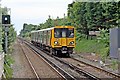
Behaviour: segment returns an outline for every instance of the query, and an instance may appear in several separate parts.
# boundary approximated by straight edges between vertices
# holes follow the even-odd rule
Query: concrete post
[[[118,62],[118,72],[120,75],[120,48],[118,48],[118,55],[119,53]]]

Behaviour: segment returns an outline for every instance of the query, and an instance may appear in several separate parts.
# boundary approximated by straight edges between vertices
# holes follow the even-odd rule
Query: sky
[[[67,15],[67,11],[68,5],[69,4],[73,2],[73,0],[2,0],[1,3],[2,7],[6,7],[11,8],[11,23],[14,24],[14,27],[17,32],[18,35],[20,31],[23,27],[24,22],[25,23],[29,24],[33,24],[37,25],[41,23],[43,23],[47,20],[49,15],[50,15],[52,19],[58,18],[57,17],[58,15],[61,19],[64,15],[64,12],[66,16]]]

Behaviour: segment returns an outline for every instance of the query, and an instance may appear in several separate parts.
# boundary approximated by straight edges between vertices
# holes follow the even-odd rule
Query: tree
[[[107,28],[117,27],[118,26],[119,16],[120,12],[119,11],[118,2],[108,2],[106,3],[102,3],[102,6],[104,10],[103,17],[104,15],[103,24],[105,27],[106,25],[106,29]]]
[[[91,2],[76,2],[78,1],[74,2],[68,5],[68,19],[72,24],[72,25],[76,27],[77,31],[88,36],[89,35],[88,32],[90,30],[98,30],[98,28],[101,28],[108,29],[112,27],[117,27],[120,20],[120,18],[117,18],[120,16],[117,14],[120,14],[120,10],[118,6],[118,3],[116,2],[93,2],[95,3]]]
[[[9,28],[8,37],[8,46],[10,46],[16,39],[16,37],[17,33],[13,27],[11,27]]]

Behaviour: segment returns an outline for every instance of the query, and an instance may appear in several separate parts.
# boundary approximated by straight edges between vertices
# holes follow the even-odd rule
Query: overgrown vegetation
[[[111,66],[108,66],[114,70],[117,70],[118,68],[118,61],[116,60],[112,60],[112,62]]]
[[[6,72],[4,72],[6,79],[8,79],[12,78],[13,73],[12,66],[13,62],[14,64],[14,59],[13,61],[12,57],[10,53],[8,53],[5,55],[5,59],[4,70]]]
[[[12,78],[13,71],[11,67],[11,66],[13,63],[14,62],[12,58],[11,54],[13,51],[13,47],[12,47],[14,40],[15,42],[16,36],[17,35],[15,30],[12,25],[11,27],[10,25],[9,30],[7,33],[8,37],[8,44],[7,48],[8,46],[8,51],[5,55],[5,56],[4,60],[5,58],[4,65],[4,72],[5,76],[7,79]],[[5,28],[1,25],[0,26],[0,52],[5,52],[5,29],[4,31]],[[4,8],[0,8],[1,11],[0,12],[1,16],[0,14],[0,17],[2,17],[2,15],[7,15],[8,13],[8,8],[6,7]],[[0,22],[0,24],[2,24],[2,22]],[[2,21],[1,19],[0,21]]]

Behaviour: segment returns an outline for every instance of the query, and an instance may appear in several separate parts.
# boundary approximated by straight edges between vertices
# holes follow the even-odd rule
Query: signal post
[[[11,20],[10,22],[10,15],[2,15],[2,26],[4,27],[5,35],[5,53],[9,52],[8,51],[8,46],[7,48],[8,44],[8,34],[7,34],[9,30],[9,27],[13,24],[10,24]]]

